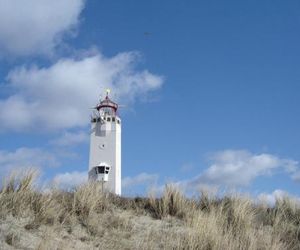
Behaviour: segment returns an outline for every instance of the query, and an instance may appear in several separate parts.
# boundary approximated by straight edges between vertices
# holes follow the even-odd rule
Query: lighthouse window
[[[112,122],[115,122],[115,117],[112,117]]]
[[[117,123],[120,124],[120,120],[117,120]]]
[[[110,122],[110,117],[107,117],[107,121]]]
[[[101,167],[97,167],[98,172],[97,170],[98,174],[104,174],[105,169],[104,168],[102,165]]]

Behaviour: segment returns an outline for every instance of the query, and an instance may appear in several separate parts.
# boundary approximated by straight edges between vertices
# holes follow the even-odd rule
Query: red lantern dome
[[[114,102],[108,97],[108,92],[104,100],[103,100],[94,108],[97,109],[100,113],[100,110],[102,110],[106,113],[109,113],[116,114],[118,108],[118,104]]]

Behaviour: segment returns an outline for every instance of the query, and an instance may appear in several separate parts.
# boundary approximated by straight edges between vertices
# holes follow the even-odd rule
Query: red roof
[[[114,102],[109,99],[108,94],[104,100],[103,100],[95,107],[98,111],[103,108],[111,108],[116,112],[118,108],[118,104]]]

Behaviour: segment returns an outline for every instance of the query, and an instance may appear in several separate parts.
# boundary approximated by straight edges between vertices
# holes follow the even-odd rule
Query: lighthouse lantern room
[[[102,185],[105,190],[121,196],[121,119],[117,114],[118,104],[109,99],[109,90],[107,90],[106,97],[96,106],[91,118],[90,152],[89,159],[89,180],[102,182]]]

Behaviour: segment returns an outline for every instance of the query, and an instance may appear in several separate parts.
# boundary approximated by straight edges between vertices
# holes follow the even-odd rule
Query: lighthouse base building
[[[110,100],[107,92],[106,98],[99,103],[95,108],[95,111],[91,118],[90,152],[89,159],[89,171],[88,173],[90,181],[98,181],[102,183],[103,189],[118,195],[121,195],[121,119],[117,114],[118,104]]]

